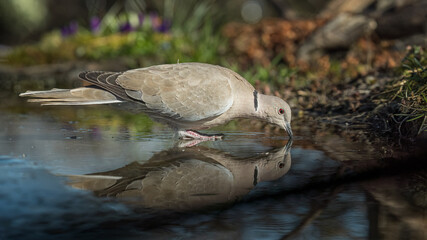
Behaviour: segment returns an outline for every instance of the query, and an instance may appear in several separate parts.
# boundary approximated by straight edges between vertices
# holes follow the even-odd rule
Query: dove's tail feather
[[[19,95],[21,97],[28,97],[33,98],[28,100],[28,102],[37,102],[42,104],[40,105],[88,105],[103,104],[118,103],[122,101],[112,94],[102,89],[95,87],[90,86],[88,87],[83,87],[72,89],[54,89],[43,91],[28,91]]]

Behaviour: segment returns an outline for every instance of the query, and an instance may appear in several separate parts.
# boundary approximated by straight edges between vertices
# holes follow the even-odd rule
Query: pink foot
[[[204,140],[196,139],[192,139],[194,140],[189,140],[181,141],[178,143],[178,147],[183,148],[188,148],[196,146],[200,143],[206,141],[210,141],[208,140]]]
[[[222,134],[205,134],[192,130],[188,130],[184,131],[178,131],[179,138],[184,139],[191,139],[208,140],[213,140],[222,139],[224,135]]]

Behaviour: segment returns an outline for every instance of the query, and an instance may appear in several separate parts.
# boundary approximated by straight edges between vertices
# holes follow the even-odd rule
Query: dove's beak
[[[287,132],[291,140],[293,137],[293,135],[290,124],[289,122],[285,122],[284,124],[284,128]]]

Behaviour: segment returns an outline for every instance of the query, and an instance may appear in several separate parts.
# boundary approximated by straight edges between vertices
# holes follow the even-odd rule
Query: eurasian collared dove
[[[116,197],[126,202],[154,209],[187,210],[194,210],[219,204],[232,203],[248,193],[260,182],[277,180],[289,171],[291,164],[291,158],[290,149],[293,141],[289,141],[286,146],[248,158],[241,159],[217,149],[202,147],[189,148],[184,151],[177,147],[157,153],[150,159],[142,163],[134,162],[120,168],[106,172],[95,173],[87,175],[68,175],[69,184],[76,188],[94,191],[96,196],[105,197]]]
[[[180,138],[207,139],[221,138],[222,134],[213,135],[203,134],[196,131],[225,123],[236,118],[255,118],[277,125],[288,132],[291,139],[292,133],[290,124],[291,120],[291,111],[289,105],[283,100],[277,97],[260,94],[240,75],[229,69],[214,65],[199,63],[180,63],[159,65],[120,72],[89,71],[80,73],[79,77],[93,85],[72,89],[54,89],[46,91],[30,91],[20,94],[21,97],[33,97],[39,99],[30,99],[29,102],[39,102],[43,105],[82,105],[105,104],[119,104],[123,107],[138,112],[144,112],[154,119],[167,124],[178,133]]]

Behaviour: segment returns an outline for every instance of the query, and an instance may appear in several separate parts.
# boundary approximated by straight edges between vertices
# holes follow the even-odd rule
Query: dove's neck
[[[272,101],[268,99],[272,96],[260,94],[255,91],[250,93],[250,94],[246,92],[240,95],[239,96],[234,103],[234,106],[227,112],[211,120],[205,122],[200,126],[190,126],[195,130],[207,128],[223,124],[235,118],[251,118],[266,121],[270,120],[267,113],[268,107],[268,103]]]
[[[266,95],[258,93],[259,92],[253,91],[252,101],[246,101],[246,103],[244,107],[245,109],[246,110],[242,111],[246,113],[244,117],[257,118],[257,119],[268,120],[265,118],[268,118],[267,113],[267,108],[268,108],[271,96]]]

